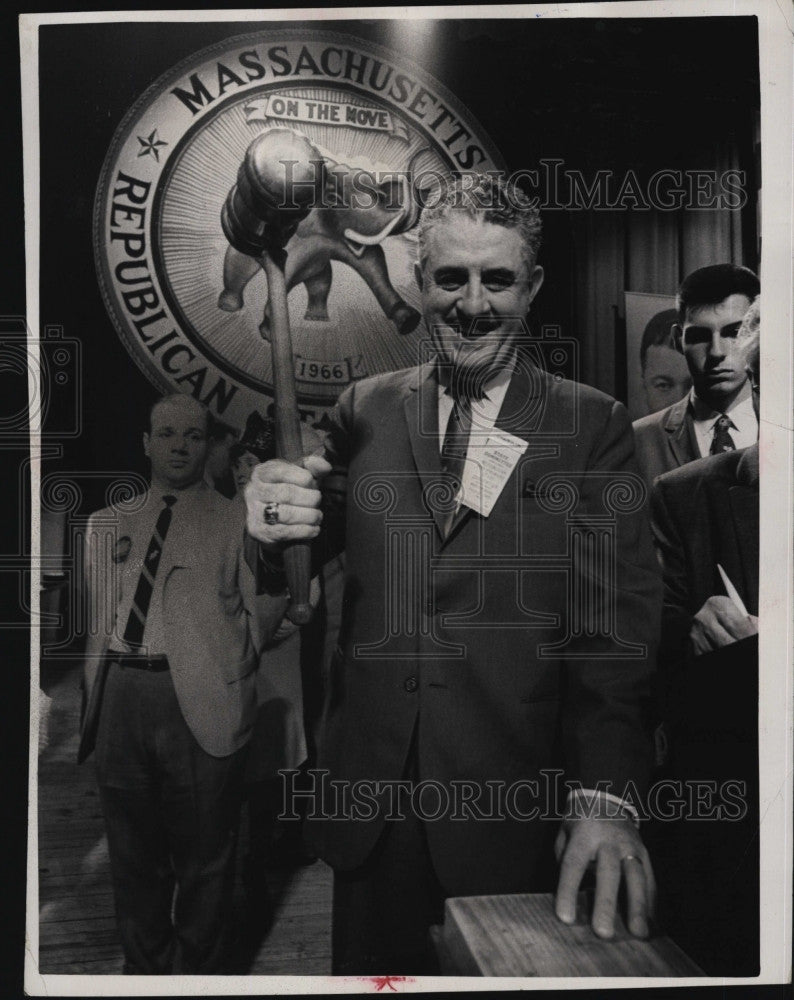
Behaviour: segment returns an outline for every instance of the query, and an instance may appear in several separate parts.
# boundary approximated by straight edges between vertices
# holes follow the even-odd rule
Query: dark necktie
[[[463,473],[466,458],[471,427],[471,401],[463,396],[456,399],[447,424],[441,455],[442,470],[446,475],[454,478],[459,486]]]
[[[735,450],[736,446],[728,430],[733,426],[730,420],[726,415],[721,415],[717,420],[714,426],[714,433],[713,440],[711,445],[710,454],[715,455],[725,452]]]
[[[129,617],[123,637],[125,643],[132,647],[138,647],[142,645],[145,626],[157,571],[159,564],[165,539],[172,519],[172,507],[178,498],[171,495],[167,495],[162,497],[165,505],[159,514],[141,569]]]
[[[450,481],[451,488],[455,496],[459,496],[467,453],[472,420],[471,401],[465,397],[457,397],[447,424],[441,455],[442,472]],[[455,503],[444,519],[444,538],[450,533],[454,524],[459,504]]]

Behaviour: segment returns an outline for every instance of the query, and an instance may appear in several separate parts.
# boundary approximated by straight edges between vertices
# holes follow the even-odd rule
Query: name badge
[[[462,493],[461,502],[483,516],[488,517],[522,454],[527,450],[528,443],[522,439],[505,431],[494,430],[482,444],[470,450],[462,478]]]

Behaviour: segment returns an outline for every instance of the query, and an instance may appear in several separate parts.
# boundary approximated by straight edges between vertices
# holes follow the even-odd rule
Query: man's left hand
[[[731,599],[725,596],[717,595],[709,597],[693,618],[690,634],[694,652],[697,657],[740,641],[758,633],[758,617],[742,614]]]
[[[604,818],[582,817],[565,820],[558,835],[555,850],[561,866],[555,905],[557,915],[565,924],[575,923],[577,897],[583,876],[591,862],[596,864],[596,884],[592,923],[593,930],[601,938],[613,938],[620,881],[625,880],[628,909],[627,926],[632,936],[647,938],[655,906],[656,886],[649,856],[633,823],[627,818]]]

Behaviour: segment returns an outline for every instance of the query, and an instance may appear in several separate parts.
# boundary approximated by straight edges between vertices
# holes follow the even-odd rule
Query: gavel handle
[[[270,306],[272,363],[274,380],[275,430],[277,455],[287,461],[298,465],[302,463],[303,455],[294,371],[294,365],[287,302],[287,294],[284,270],[286,253],[278,248],[272,254],[263,252],[261,259],[267,277]],[[313,610],[309,601],[311,569],[311,550],[309,542],[292,542],[284,550],[284,561],[291,602],[286,614],[295,625],[302,625],[311,620]]]

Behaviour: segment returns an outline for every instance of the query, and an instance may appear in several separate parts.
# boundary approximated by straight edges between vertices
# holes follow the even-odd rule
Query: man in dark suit
[[[678,318],[672,329],[675,344],[686,360],[692,379],[692,389],[685,398],[660,411],[641,418],[633,423],[638,465],[649,489],[659,475],[702,457],[729,449],[747,447],[756,440],[758,427],[742,360],[736,349],[736,335],[743,317],[760,289],[758,278],[750,269],[731,264],[719,264],[696,270],[682,282],[676,304]]]
[[[659,661],[663,716],[670,744],[665,778],[687,782],[713,782],[719,797],[730,781],[741,808],[721,817],[689,815],[655,824],[651,833],[653,855],[661,876],[661,915],[668,931],[707,973],[715,975],[757,975],[759,956],[758,750],[758,595],[759,453],[757,445],[702,459],[658,478],[652,496],[653,530],[664,573],[664,609]],[[754,301],[737,335],[737,358],[744,358],[757,414],[759,300]]]
[[[283,596],[256,596],[254,576],[246,561],[243,512],[202,480],[207,449],[208,410],[191,396],[173,395],[153,406],[143,446],[152,466],[148,492],[91,514],[86,537],[87,601],[94,615],[86,654],[84,681],[87,705],[82,724],[80,761],[96,749],[96,768],[107,833],[118,926],[128,974],[215,973],[227,970],[236,837],[245,752],[255,715],[257,653],[279,624],[287,603]]]
[[[592,925],[599,936],[612,936],[619,886],[625,880],[631,933],[646,936],[655,880],[623,792],[644,783],[650,756],[643,707],[658,629],[660,590],[626,410],[604,394],[541,369],[537,341],[526,334],[525,318],[544,276],[536,261],[540,231],[538,211],[517,189],[483,176],[473,191],[460,183],[421,218],[417,277],[435,357],[424,365],[358,382],[342,394],[332,421],[327,456],[336,468],[347,468],[346,583],[339,643],[331,668],[318,761],[347,803],[317,794],[315,835],[322,855],[335,869],[333,947],[336,974],[432,972],[427,929],[441,920],[445,896],[552,889],[555,875],[552,841],[561,860],[556,906],[561,920],[574,921],[577,890],[591,861],[598,875]],[[314,457],[301,468],[276,461],[257,468],[247,490],[249,529],[272,561],[283,542],[320,534],[320,493],[313,478],[326,475],[330,463]]]

